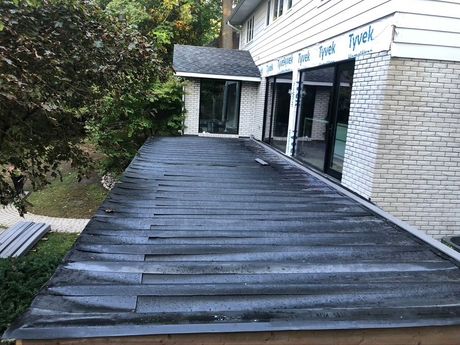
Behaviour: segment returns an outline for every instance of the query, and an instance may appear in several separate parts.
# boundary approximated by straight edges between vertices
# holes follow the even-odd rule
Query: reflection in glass
[[[200,91],[200,108],[199,133],[238,134],[239,113],[240,103],[240,94],[241,82],[237,81],[214,80],[208,79],[202,79]]]
[[[289,116],[291,95],[292,77],[292,73],[276,77],[273,100],[273,114],[271,136],[270,144],[282,151],[286,150],[288,131]]]
[[[322,170],[324,169],[327,142],[329,126],[329,104],[333,93],[334,75],[335,67],[329,67],[308,71],[302,72],[301,79],[301,102],[297,119],[297,138],[295,150],[295,157],[308,163]]]
[[[338,70],[339,79],[337,106],[337,121],[334,136],[334,143],[332,150],[330,168],[335,171],[341,174],[343,169],[343,165],[345,154],[345,150],[347,137],[349,117],[351,96],[354,68],[354,64],[348,64],[346,65],[339,65]]]

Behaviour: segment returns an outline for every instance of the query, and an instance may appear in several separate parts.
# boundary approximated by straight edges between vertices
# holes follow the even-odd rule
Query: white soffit
[[[230,24],[235,25],[240,25],[244,24],[245,20],[249,17],[262,2],[264,0],[241,0],[238,5],[234,9],[232,14],[229,19]]]

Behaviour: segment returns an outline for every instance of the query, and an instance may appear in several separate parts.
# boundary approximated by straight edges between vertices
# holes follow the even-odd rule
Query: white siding
[[[444,1],[414,0],[409,0],[401,3],[398,8],[398,12],[395,18],[395,32],[394,41],[392,45],[392,56],[403,57],[435,59],[460,61],[460,2]]]
[[[389,15],[395,12],[392,0],[332,0],[321,6],[318,0],[299,0],[293,4],[292,8],[284,13],[267,27],[266,22],[266,1],[254,12],[258,28],[253,41],[247,45],[242,44],[241,48],[250,51],[257,65],[262,64],[297,51],[309,46]]]
[[[263,2],[256,10],[253,15],[254,15],[254,39],[250,42],[246,42],[247,25],[247,21],[245,22],[243,30],[243,35],[240,35],[240,49],[249,50],[249,47],[260,38],[260,36],[263,32],[266,26],[266,24],[267,2]]]
[[[319,0],[299,0],[294,2],[293,7],[275,20],[271,19],[270,25],[266,26],[267,8],[267,1],[263,2],[254,12],[255,22],[254,39],[247,44],[244,34],[239,47],[250,51],[257,65],[261,65],[344,33],[377,20],[391,16],[395,29],[394,41],[391,50],[391,55],[399,57],[427,58],[460,61],[460,1],[418,0],[329,0],[325,3]]]

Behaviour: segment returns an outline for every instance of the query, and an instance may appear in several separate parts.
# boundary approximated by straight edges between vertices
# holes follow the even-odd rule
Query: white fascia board
[[[196,78],[211,79],[232,80],[244,81],[257,82],[261,82],[261,78],[259,77],[236,76],[225,75],[207,74],[198,73],[182,72],[181,72],[174,73],[178,76],[183,77]]]
[[[386,219],[431,246],[460,263],[460,253],[456,251],[439,241],[433,238],[422,231],[397,218],[368,201],[362,198],[317,172],[297,162],[291,158],[262,142],[251,137],[251,140],[296,167],[313,176],[342,194],[359,203],[375,214],[376,214]]]

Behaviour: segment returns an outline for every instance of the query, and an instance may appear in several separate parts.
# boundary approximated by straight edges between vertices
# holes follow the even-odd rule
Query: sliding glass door
[[[303,71],[301,74],[299,91],[300,103],[297,114],[296,129],[296,138],[294,152],[295,157],[336,178],[340,179],[342,174],[348,129],[348,123],[354,67],[354,61]]]
[[[336,95],[333,106],[334,119],[334,123],[332,127],[332,143],[330,149],[327,171],[330,174],[337,177],[341,177],[343,167],[348,130],[351,97],[354,68],[354,63],[349,63],[345,64],[341,64],[337,66],[337,76]]]
[[[333,94],[334,74],[334,67],[330,67],[302,72],[300,86],[300,106],[298,110],[297,121],[297,138],[295,146],[295,157],[319,169],[323,170],[325,162],[330,119],[329,108],[330,102]]]

